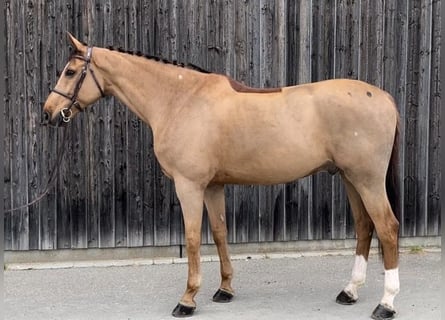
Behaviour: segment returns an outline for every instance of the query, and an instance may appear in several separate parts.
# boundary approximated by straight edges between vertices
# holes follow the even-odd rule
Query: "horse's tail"
[[[386,177],[386,188],[387,196],[391,206],[393,212],[397,220],[400,221],[400,212],[401,208],[400,201],[400,182],[399,159],[399,126],[400,120],[398,114],[392,151],[387,172]],[[383,257],[383,251],[379,240],[379,252],[382,259]],[[397,238],[397,247],[399,247],[399,238]]]
[[[395,134],[394,138],[393,147],[390,159],[386,177],[386,189],[388,198],[393,212],[399,222],[400,216],[400,208],[401,210],[400,201],[400,183],[399,160],[399,119],[398,117],[395,130]]]

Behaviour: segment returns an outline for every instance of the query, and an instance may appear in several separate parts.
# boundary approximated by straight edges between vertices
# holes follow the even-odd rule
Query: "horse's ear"
[[[86,52],[86,48],[84,44],[83,44],[72,35],[71,33],[67,32],[68,39],[73,47],[74,51],[81,53],[82,53]]]

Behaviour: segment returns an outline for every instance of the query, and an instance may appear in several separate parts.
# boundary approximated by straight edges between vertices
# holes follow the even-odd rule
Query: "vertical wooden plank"
[[[440,198],[441,193],[440,186],[440,146],[440,132],[439,125],[441,112],[440,109],[441,104],[440,93],[440,18],[440,1],[432,2],[432,14],[430,22],[432,30],[431,37],[431,65],[430,88],[430,104],[429,141],[429,154],[428,175],[427,179],[428,183],[428,200],[427,213],[428,217],[427,226],[427,235],[435,235],[440,234],[440,217],[439,213],[441,209]]]
[[[46,23],[42,29],[42,43],[40,51],[42,70],[42,96],[44,101],[49,93],[51,88],[55,85],[57,68],[55,56],[55,37],[57,9],[56,1],[45,1],[44,9],[45,19]],[[40,217],[40,242],[39,249],[46,250],[55,249],[57,246],[57,233],[56,224],[57,218],[56,209],[57,191],[53,188],[49,194],[39,203]],[[53,129],[46,128],[41,131],[42,151],[41,149],[40,159],[45,159],[45,161],[39,160],[41,163],[41,176],[40,174],[41,187],[48,180],[52,170],[51,165],[57,159],[56,144],[56,131]],[[51,50],[46,49],[51,47]]]
[[[9,194],[10,198],[4,203],[9,207],[16,207],[22,204],[23,197],[27,196],[26,191],[21,195],[22,199],[17,199],[18,185],[18,180],[17,171],[21,155],[17,152],[21,137],[20,132],[16,128],[18,123],[16,110],[23,110],[22,106],[19,102],[19,92],[23,92],[23,82],[19,79],[20,67],[19,61],[23,56],[23,49],[18,47],[18,38],[21,37],[20,28],[21,22],[18,17],[23,17],[21,10],[20,4],[14,2],[9,4],[7,14],[7,18],[9,15],[9,32],[10,36],[7,43],[8,49],[7,58],[16,57],[8,63],[10,90],[10,102],[8,106],[9,112],[7,113],[8,117],[5,122],[8,124],[6,135],[10,137],[8,145],[9,171],[5,176],[8,181],[10,187]],[[15,250],[20,250],[19,239],[20,225],[26,213],[22,210],[17,210],[6,215],[5,228],[9,228],[7,235],[10,249]]]
[[[299,67],[298,71],[298,84],[308,83],[311,82],[312,77],[311,70],[312,42],[311,43],[312,35],[312,1],[302,1],[299,5],[299,39],[300,47],[299,45],[298,63]]]
[[[332,182],[332,178],[328,173],[322,172],[313,176],[313,183],[312,187],[313,197],[313,210],[315,215],[320,218],[319,223],[321,223],[320,230],[321,234],[319,235],[320,239],[329,239],[334,238],[335,230],[341,229],[337,226],[344,226],[346,221],[342,220],[343,216],[337,217],[335,216],[333,206],[338,207],[340,204],[336,201],[332,201],[332,190],[331,186]]]
[[[5,136],[4,143],[4,165],[2,169],[4,172],[4,191],[3,195],[4,199],[4,208],[12,208],[12,172],[13,158],[11,152],[11,126],[12,100],[12,92],[15,86],[12,77],[11,67],[13,64],[13,57],[16,57],[11,53],[13,52],[12,39],[14,39],[14,28],[15,6],[8,2],[6,4],[6,29],[8,31],[6,35],[6,62],[5,69],[6,73],[5,86],[5,109],[4,122],[5,126],[4,131]],[[5,212],[4,217],[4,246],[5,250],[13,250],[12,229],[12,225],[14,212]]]
[[[417,230],[423,228],[423,225],[417,225],[422,222],[417,220],[417,214],[421,205],[417,196],[418,192],[419,183],[417,175],[417,169],[418,135],[418,131],[417,121],[419,105],[418,99],[419,85],[419,79],[416,75],[419,70],[420,54],[420,14],[421,10],[419,1],[410,1],[408,8],[408,32],[409,36],[408,53],[407,92],[407,100],[405,124],[405,135],[406,140],[405,149],[405,182],[404,195],[405,199],[404,208],[404,235],[412,236],[417,235]]]
[[[209,71],[217,73],[225,74],[225,67],[224,63],[226,54],[230,54],[224,46],[223,39],[224,41],[224,36],[223,32],[225,23],[224,19],[226,6],[222,1],[211,0],[208,4],[208,8],[207,29],[208,29],[206,42],[207,44],[207,54],[208,58],[207,67]]]
[[[28,184],[27,160],[28,155],[27,152],[28,138],[26,134],[26,102],[25,91],[26,71],[25,49],[26,45],[25,40],[25,31],[26,33],[25,19],[26,3],[20,2],[15,4],[16,6],[17,20],[14,25],[14,31],[15,37],[12,41],[12,46],[13,50],[11,53],[17,57],[14,62],[11,68],[13,76],[13,82],[16,89],[13,92],[12,99],[13,103],[11,104],[14,111],[11,114],[11,134],[14,138],[11,145],[11,152],[14,159],[11,175],[12,193],[12,206],[19,206],[28,202],[28,198],[27,186]],[[29,210],[26,208],[14,212],[12,216],[12,241],[14,250],[29,250]],[[20,110],[23,112],[16,112]]]
[[[334,78],[334,65],[335,35],[337,31],[335,22],[336,16],[336,1],[331,1],[327,2],[323,0],[313,0],[312,25],[312,49],[313,53],[312,58],[312,68],[311,72],[312,76],[312,81],[319,81]]]
[[[383,81],[382,88],[389,92],[390,94],[394,95],[398,89],[396,89],[397,81],[396,82],[397,73],[393,71],[396,70],[396,62],[399,57],[397,55],[397,49],[396,45],[397,41],[397,37],[399,37],[402,35],[396,33],[397,31],[396,25],[397,23],[396,16],[397,18],[397,3],[393,0],[386,0],[384,4],[384,9],[385,13],[384,18],[384,48],[383,71]]]
[[[235,33],[237,29],[235,29],[236,25],[236,11],[237,9],[235,0],[226,0],[224,3],[224,22],[222,32],[222,39],[223,47],[226,53],[224,61],[224,66],[225,74],[229,75],[234,78],[237,78],[235,71],[236,66],[235,63],[235,57],[236,35]]]
[[[253,186],[235,186],[234,191],[234,202],[235,220],[234,218],[235,237],[234,242],[237,243],[258,242],[258,238],[258,207],[259,197],[258,188]]]
[[[26,114],[27,131],[23,133],[28,136],[27,166],[28,174],[28,199],[32,201],[38,194],[39,165],[37,161],[39,152],[38,135],[38,114],[36,109],[40,107],[38,103],[38,86],[39,82],[38,75],[38,53],[39,49],[38,44],[38,27],[40,11],[38,5],[30,1],[27,3],[26,14],[25,43],[27,44],[25,48],[25,70],[26,74],[25,85],[26,104],[24,106]],[[28,226],[29,238],[29,242],[28,246],[29,250],[38,249],[39,245],[39,211],[38,206],[34,206],[29,207],[29,221]]]
[[[273,54],[273,66],[272,71],[274,79],[272,85],[280,87],[287,86],[287,69],[286,71],[287,63],[287,48],[288,44],[287,37],[288,30],[287,29],[287,21],[286,10],[288,6],[288,0],[278,0],[275,5],[274,24],[274,34],[273,41],[274,39]]]
[[[335,30],[333,35],[335,40],[334,75],[335,78],[347,78],[358,79],[358,60],[360,41],[359,37],[360,32],[359,19],[360,9],[356,3],[346,0],[337,0],[334,19],[335,26]]]
[[[299,20],[298,9],[297,2],[293,1],[289,1],[286,8],[286,15],[287,31],[286,36],[288,43],[286,52],[287,56],[286,65],[287,63],[286,82],[287,85],[296,85],[298,82],[297,76],[298,64],[298,34],[299,26],[298,28]],[[317,21],[322,17],[318,17]]]
[[[289,183],[285,185],[285,201],[286,219],[285,224],[286,222],[286,240],[290,241],[299,240],[299,229],[300,231],[299,225],[300,219],[299,214],[298,187],[297,183]]]
[[[383,24],[383,1],[365,0],[361,2],[360,31],[361,44],[360,59],[360,68],[359,79],[363,80],[379,87],[382,87],[383,74],[382,70],[383,52]]]
[[[310,214],[312,210],[311,197],[311,192],[312,192],[309,178],[306,178],[296,183],[296,200],[298,204],[297,210],[298,223],[297,221],[298,231],[298,240],[313,240],[313,232],[311,224],[313,219],[312,220]]]
[[[431,105],[430,83],[431,79],[431,66],[432,16],[432,1],[422,2],[420,9],[419,26],[420,29],[419,48],[418,85],[419,84],[417,96],[417,131],[416,174],[418,183],[417,188],[417,195],[416,222],[417,226],[416,231],[416,236],[424,236],[427,234],[428,218],[428,188],[429,154],[428,152],[430,140],[429,133]]]

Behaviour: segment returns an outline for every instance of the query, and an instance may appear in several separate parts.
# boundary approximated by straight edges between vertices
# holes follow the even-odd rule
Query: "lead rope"
[[[61,161],[65,152],[64,143],[66,135],[67,128],[65,127],[63,131],[62,139],[58,151],[58,155],[52,171],[44,189],[39,196],[30,202],[27,203],[18,207],[14,207],[9,209],[4,210],[5,213],[13,212],[19,210],[29,207],[39,202],[46,196],[47,196],[56,180],[57,175],[59,171]],[[58,133],[60,129],[57,128]]]

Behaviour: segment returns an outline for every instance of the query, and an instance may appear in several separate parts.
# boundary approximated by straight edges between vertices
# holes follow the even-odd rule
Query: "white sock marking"
[[[349,283],[345,288],[344,291],[350,294],[351,294],[354,299],[358,299],[358,288],[362,286],[365,282],[366,278],[367,262],[363,255],[356,255],[355,260],[354,266],[352,271],[352,275],[351,279]]]
[[[399,275],[399,271],[398,268],[394,268],[396,269],[385,270],[384,290],[384,294],[382,300],[381,299],[381,304],[387,307],[392,310],[394,310],[394,300],[395,296],[399,293],[400,289]]]

